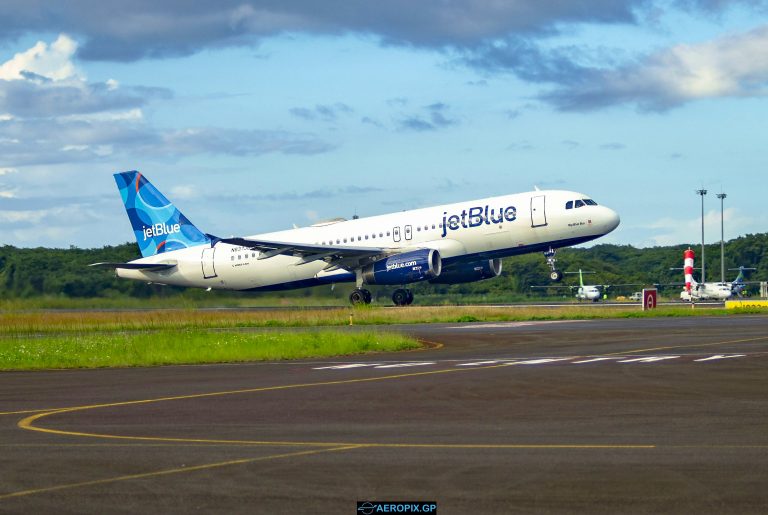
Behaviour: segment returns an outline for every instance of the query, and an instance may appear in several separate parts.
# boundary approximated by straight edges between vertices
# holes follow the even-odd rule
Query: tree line
[[[91,249],[72,247],[68,249],[0,247],[0,298],[30,298],[39,296],[90,297],[126,297],[147,298],[160,296],[199,295],[192,290],[148,284],[137,281],[118,279],[112,271],[87,267],[90,263],[107,261],[123,262],[138,258],[139,254],[135,243]],[[638,284],[642,285],[682,283],[683,271],[669,269],[682,267],[682,252],[690,246],[697,254],[696,267],[700,266],[700,246],[695,244],[639,248],[628,245],[601,244],[588,248],[569,248],[558,251],[558,267],[564,271],[590,271],[595,273],[584,277],[587,284]],[[503,298],[545,294],[544,290],[534,290],[530,286],[551,284],[548,277],[549,271],[541,254],[537,253],[503,259],[503,275],[494,279],[459,285],[435,285],[421,283],[410,286],[416,294],[449,295],[457,294],[490,295]],[[768,281],[768,232],[743,236],[726,242],[725,255],[726,268],[748,267],[757,269],[747,274],[747,281]],[[708,281],[718,281],[720,277],[720,243],[706,246],[706,271]],[[346,285],[338,288],[321,287],[269,295],[292,296],[338,297],[346,295]],[[625,288],[615,286],[609,291],[619,293],[636,291],[639,287],[629,286]],[[566,276],[563,284],[578,284],[578,276]],[[726,280],[732,281],[738,272],[726,271]],[[212,292],[206,295],[239,295],[231,292]]]

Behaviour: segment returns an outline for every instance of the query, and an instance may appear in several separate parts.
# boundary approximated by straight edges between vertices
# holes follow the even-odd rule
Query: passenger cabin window
[[[575,208],[579,208],[584,206],[586,204],[581,200],[576,200],[575,203]]]
[[[573,201],[568,201],[566,204],[566,209],[572,209],[573,207]]]

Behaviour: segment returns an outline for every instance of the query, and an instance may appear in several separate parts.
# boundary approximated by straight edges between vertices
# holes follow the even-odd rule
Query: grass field
[[[405,308],[358,307],[354,308],[271,310],[190,310],[185,309],[102,311],[64,311],[0,312],[0,336],[22,336],[64,333],[88,333],[93,332],[220,329],[252,327],[309,327],[349,325],[351,316],[355,325],[380,325],[448,322],[556,320],[579,319],[732,315],[767,312],[759,309],[741,310],[727,310],[718,308],[664,307],[648,312],[641,311],[637,306],[619,307],[591,307],[569,306],[553,308],[465,307],[450,306],[440,307],[411,307]]]
[[[370,307],[320,309],[306,308],[296,309],[218,310],[180,309],[45,311],[0,311],[0,370],[86,367],[143,366],[188,363],[204,363],[307,358],[402,350],[418,347],[419,343],[401,335],[374,331],[344,332],[331,328],[350,324],[350,318],[356,326],[447,322],[518,321],[656,317],[711,316],[736,316],[747,313],[767,313],[761,309],[735,310],[682,306],[664,307],[648,312],[641,311],[638,306],[604,307],[569,305],[555,308],[531,307],[472,307],[452,306],[393,308]],[[287,328],[283,331],[247,332],[241,328]],[[290,331],[300,327],[327,327],[323,330]]]
[[[0,370],[17,370],[143,366],[295,359],[417,349],[421,345],[413,339],[398,334],[369,331],[344,333],[339,331],[267,332],[169,330],[145,332],[106,332],[87,334],[63,334],[38,337],[0,337]]]

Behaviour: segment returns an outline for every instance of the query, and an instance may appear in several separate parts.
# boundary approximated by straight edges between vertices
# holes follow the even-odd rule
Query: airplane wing
[[[537,289],[575,289],[579,288],[579,286],[560,285],[534,285],[529,287]]]
[[[304,264],[319,260],[323,260],[329,263],[328,269],[336,267],[340,268],[355,267],[376,257],[388,254],[388,249],[377,247],[366,247],[331,245],[318,245],[302,243],[259,240],[237,237],[231,238],[213,238],[214,244],[223,243],[255,249],[261,252],[257,260],[269,259],[278,255],[284,255],[302,258],[297,264]]]
[[[105,262],[101,262],[87,265],[91,267],[102,268],[115,268],[139,270],[150,271],[158,271],[167,270],[176,267],[178,263],[127,263]]]

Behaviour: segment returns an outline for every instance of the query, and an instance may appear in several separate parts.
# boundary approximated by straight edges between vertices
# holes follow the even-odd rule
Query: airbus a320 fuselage
[[[616,212],[595,202],[587,195],[571,191],[539,190],[350,220],[338,219],[306,227],[242,237],[219,238],[199,230],[138,171],[117,173],[115,177],[143,258],[126,263],[99,263],[95,265],[114,267],[120,277],[169,285],[242,291],[262,291],[291,289],[343,282],[355,282],[357,287],[349,297],[352,303],[369,303],[372,297],[364,285],[389,285],[398,287],[393,294],[393,302],[398,305],[411,304],[414,296],[403,286],[420,281],[448,284],[472,282],[495,277],[501,273],[501,258],[533,252],[544,252],[552,271],[551,278],[559,281],[563,274],[556,269],[554,256],[556,249],[594,240],[614,230],[620,222]]]

